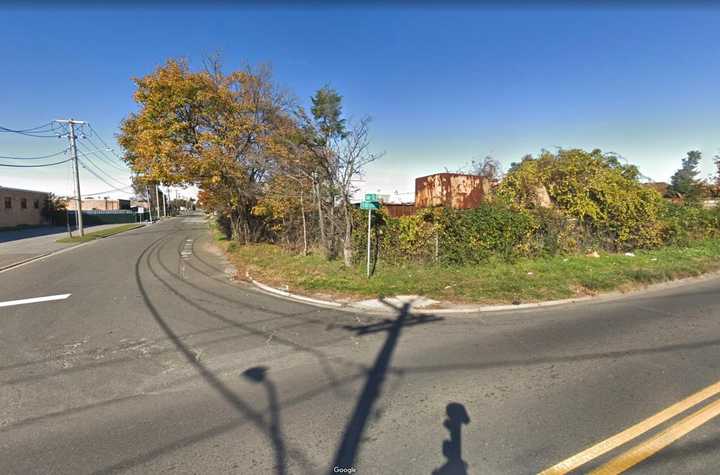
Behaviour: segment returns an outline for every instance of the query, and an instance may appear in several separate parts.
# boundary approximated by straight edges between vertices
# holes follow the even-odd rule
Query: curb
[[[413,309],[413,313],[420,314],[457,314],[491,312],[555,306],[582,302],[600,298],[600,295],[574,298],[521,304],[510,304],[494,305],[472,306],[452,308],[419,308]],[[257,289],[269,294],[282,297],[289,300],[303,302],[325,307],[337,308],[349,311],[357,311],[374,314],[392,314],[394,311],[370,308],[351,302],[345,302],[317,299],[293,293],[264,284],[254,279],[246,271],[246,277]]]
[[[14,268],[41,258],[46,257],[52,254],[54,252],[46,252],[46,253],[38,255],[19,261],[0,267],[0,272]]]
[[[296,294],[293,294],[287,291],[275,288],[257,281],[252,278],[248,272],[246,272],[246,276],[250,281],[254,285],[259,289],[270,294],[281,296],[290,299],[313,304],[337,308],[347,306],[344,304],[339,302],[316,299]]]
[[[100,240],[93,240],[83,243],[81,243],[64,248],[37,256],[0,268],[0,273],[2,273],[37,261],[81,247],[91,244]]]
[[[516,304],[484,305],[470,306],[458,306],[454,308],[415,308],[411,311],[416,314],[431,314],[435,315],[448,314],[458,314],[485,313],[559,306],[593,301],[598,302],[611,301],[620,298],[643,294],[649,291],[668,289],[720,277],[720,270],[697,276],[662,282],[655,283],[642,288],[626,292],[614,291],[597,295],[547,301]],[[394,311],[371,308],[359,305],[355,302],[343,302],[317,299],[296,294],[264,284],[253,279],[247,271],[245,276],[256,288],[265,293],[290,300],[313,304],[319,306],[337,308],[344,311],[362,312],[369,314],[392,314]]]
[[[92,244],[93,243],[101,241],[106,238],[101,238],[79,243],[64,248],[42,254],[17,262],[1,267],[0,268],[0,273],[2,273],[31,263],[37,261],[75,249]],[[144,227],[145,225],[127,230],[126,232],[132,231]],[[122,234],[121,232],[116,234]]]

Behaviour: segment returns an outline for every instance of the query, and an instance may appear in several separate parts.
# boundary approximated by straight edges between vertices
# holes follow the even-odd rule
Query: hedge
[[[621,225],[602,225],[570,216],[556,209],[528,209],[512,206],[500,201],[483,203],[476,209],[461,210],[434,208],[422,210],[411,216],[392,218],[383,209],[373,215],[373,246],[382,261],[398,264],[405,262],[435,262],[449,264],[482,262],[492,258],[510,261],[517,258],[545,255],[572,255],[595,250],[613,252],[657,248],[664,245],[685,246],[693,241],[720,236],[720,210],[662,202],[656,217],[643,223],[634,223],[635,234],[619,240],[618,229],[623,229]],[[367,233],[367,214],[359,211],[355,214],[354,255],[358,261],[366,259]]]

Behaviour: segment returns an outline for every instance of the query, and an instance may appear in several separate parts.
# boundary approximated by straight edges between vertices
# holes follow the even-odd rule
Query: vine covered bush
[[[601,247],[616,250],[658,247],[662,242],[663,225],[661,219],[663,204],[662,197],[653,189],[644,186],[638,181],[639,171],[634,165],[623,165],[615,155],[602,153],[599,149],[588,152],[577,149],[560,150],[555,154],[545,151],[537,158],[528,157],[511,169],[499,187],[497,196],[521,208],[530,209],[538,207],[537,190],[544,188],[555,206],[568,217],[577,219],[580,226],[586,229],[596,237]]]
[[[512,167],[491,198],[476,208],[463,210],[439,208],[424,209],[411,216],[391,218],[384,209],[374,214],[371,237],[374,243],[373,249],[384,262],[399,264],[406,262],[433,262],[449,264],[478,263],[493,258],[512,260],[521,257],[568,255],[600,250],[612,252],[657,248],[663,245],[685,246],[695,239],[720,238],[720,209],[703,209],[700,203],[677,204],[663,199],[657,191],[640,183],[636,166],[622,164],[616,156],[599,151],[561,150],[554,154],[545,151],[537,158],[527,157]],[[355,254],[358,261],[366,258],[367,234],[367,213],[357,210],[354,219],[356,226],[354,237]]]
[[[537,247],[533,238],[540,227],[536,218],[529,211],[513,209],[502,203],[484,203],[476,209],[462,210],[438,208],[422,210],[415,215],[396,218],[389,217],[385,211],[374,214],[371,238],[378,246],[378,251],[383,260],[394,262],[407,262],[478,263],[492,256],[508,259],[536,253]],[[356,254],[360,260],[366,257],[367,236],[360,229],[367,230],[367,214],[359,212],[356,216],[358,231],[355,235]]]
[[[697,205],[686,205],[667,202],[664,206],[661,215],[663,226],[663,242],[670,245],[684,246],[695,240],[720,237],[720,210],[716,208],[710,209],[705,209]]]

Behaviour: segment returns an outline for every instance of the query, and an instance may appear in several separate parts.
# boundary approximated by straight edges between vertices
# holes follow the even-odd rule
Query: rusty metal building
[[[491,183],[487,178],[479,176],[453,173],[440,173],[415,179],[415,208],[421,208],[439,206],[458,209],[466,209],[478,207],[485,197],[491,193]]]
[[[410,216],[415,214],[417,209],[414,203],[383,203],[383,205],[387,211],[389,216],[396,218],[406,216]]]

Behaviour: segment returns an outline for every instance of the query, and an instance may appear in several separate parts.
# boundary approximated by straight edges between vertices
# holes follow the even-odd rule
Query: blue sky
[[[373,149],[386,155],[369,169],[362,187],[367,191],[411,193],[415,177],[462,166],[472,159],[491,154],[505,165],[542,148],[566,147],[599,148],[621,154],[655,180],[667,180],[688,150],[699,149],[704,153],[703,176],[713,171],[712,157],[720,148],[720,54],[718,43],[720,9],[562,8],[435,8],[265,9],[174,10],[161,8],[105,9],[83,10],[79,6],[69,11],[0,9],[0,125],[12,128],[31,127],[61,116],[89,120],[106,141],[111,142],[121,119],[134,109],[132,77],[148,74],[168,57],[186,57],[196,67],[208,53],[220,52],[228,69],[263,62],[272,64],[277,82],[306,103],[315,90],[327,82],[344,96],[345,112],[350,117],[372,116]],[[69,170],[63,166],[38,170],[0,168],[0,185],[70,192]],[[39,155],[64,149],[65,141],[0,134],[0,155]],[[83,192],[103,191],[109,187],[84,173]],[[121,173],[108,169],[117,179],[124,180]]]

